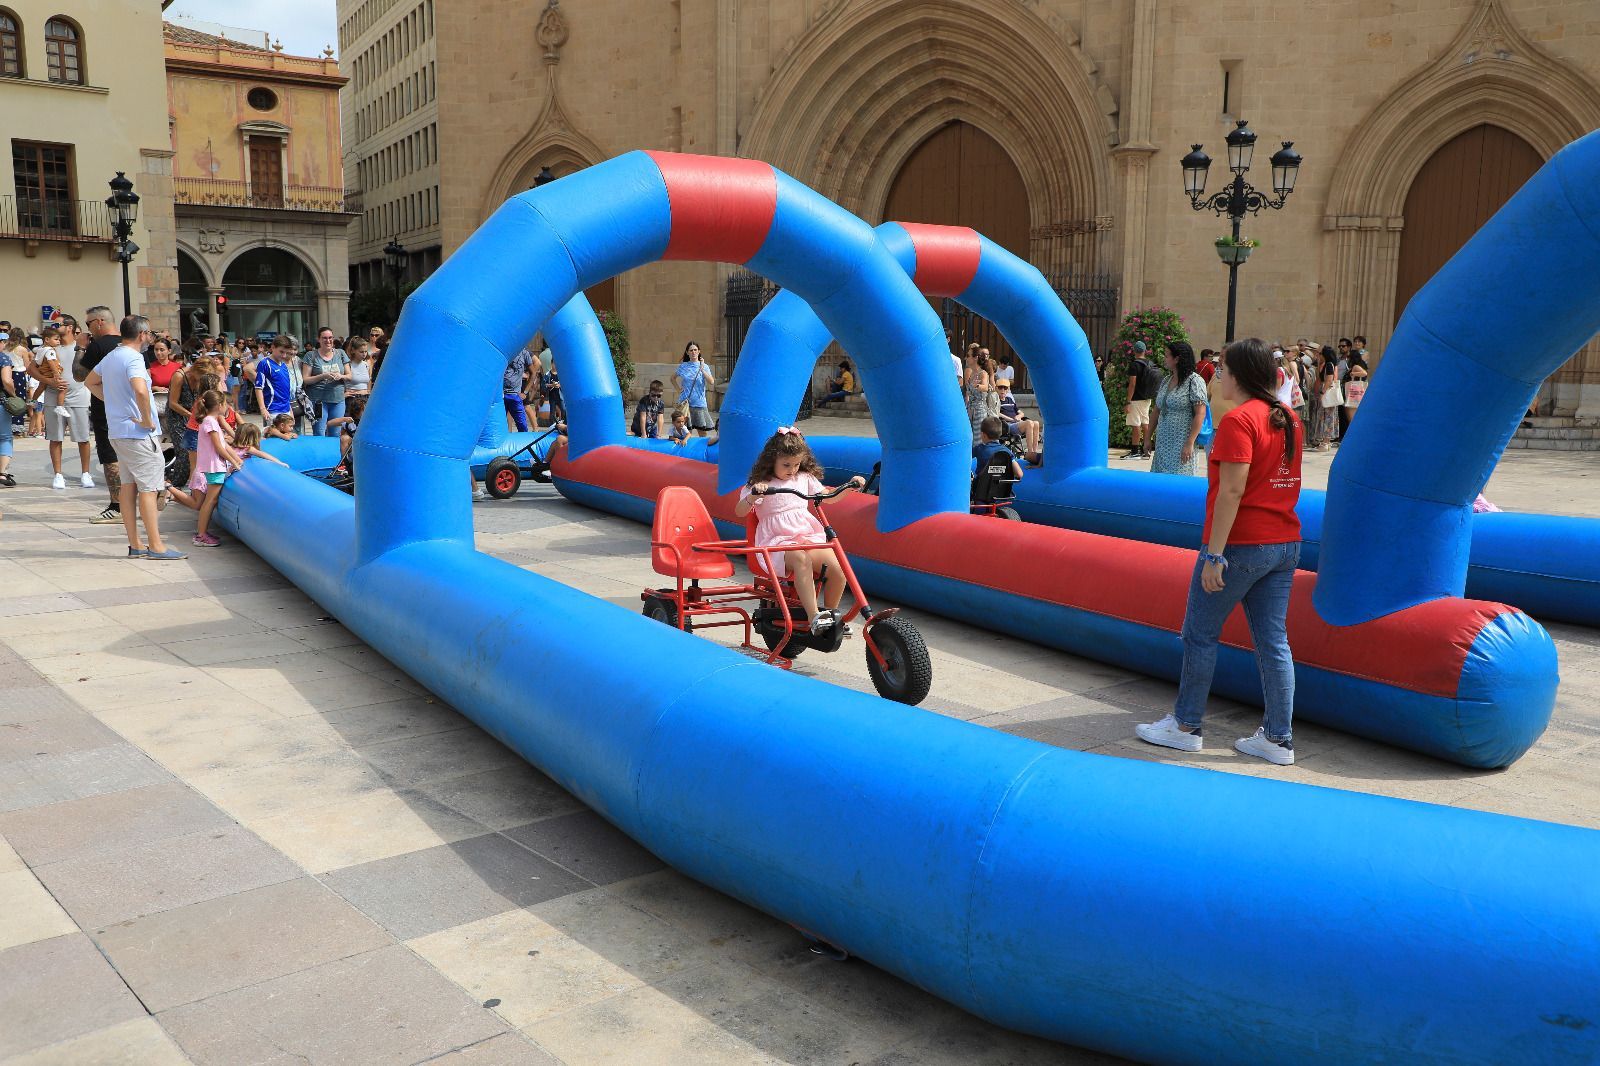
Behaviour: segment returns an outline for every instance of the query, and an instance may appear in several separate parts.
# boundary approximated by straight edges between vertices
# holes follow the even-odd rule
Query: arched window
[[[48,76],[51,82],[70,84],[85,84],[83,64],[81,34],[76,24],[64,17],[58,16],[47,21],[45,34],[47,50]]]
[[[8,10],[0,9],[0,77],[24,77],[21,28],[18,19]]]

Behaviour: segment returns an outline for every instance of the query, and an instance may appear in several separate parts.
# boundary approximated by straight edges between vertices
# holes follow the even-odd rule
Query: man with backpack
[[[1127,400],[1125,408],[1125,421],[1132,434],[1132,449],[1120,458],[1124,459],[1142,459],[1150,457],[1146,440],[1151,402],[1159,390],[1162,373],[1149,358],[1146,343],[1137,340],[1134,345],[1134,357],[1130,364],[1127,382]]]

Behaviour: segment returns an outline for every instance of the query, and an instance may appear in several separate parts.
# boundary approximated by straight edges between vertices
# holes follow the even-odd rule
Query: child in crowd
[[[197,406],[197,413],[201,414],[195,478],[203,479],[204,497],[199,506],[198,528],[192,542],[197,546],[214,547],[221,542],[208,532],[209,522],[228,474],[241,468],[243,460],[225,439],[222,420],[225,400],[216,387],[216,375],[208,375],[211,386],[203,393]]]
[[[664,413],[664,384],[660,379],[650,381],[646,394],[638,400],[633,418],[633,431],[635,435],[643,438],[654,439],[660,438]]]
[[[676,411],[673,416],[672,425],[669,438],[674,445],[681,447],[687,444],[689,436],[688,414]]]
[[[294,440],[299,435],[295,433],[293,416],[288,413],[280,413],[274,417],[265,434],[267,438],[285,440]]]
[[[562,396],[558,373],[555,367],[552,366],[542,374],[541,384],[548,407],[551,425],[566,421],[567,416]]]
[[[60,330],[54,326],[47,326],[41,332],[42,347],[35,350],[35,361],[28,373],[40,382],[32,395],[41,412],[47,407],[64,409],[55,413],[62,414],[65,408],[67,389],[65,372],[61,365],[57,351],[63,342]]]
[[[823,634],[836,623],[836,612],[847,584],[841,567],[826,565],[835,561],[834,551],[827,547],[824,529],[804,499],[788,494],[767,495],[772,489],[788,489],[812,495],[830,491],[819,481],[823,470],[800,432],[792,427],[781,427],[767,442],[755,463],[734,511],[741,519],[755,511],[757,521],[753,542],[758,547],[795,547],[771,556],[775,578],[792,575],[795,589],[809,620],[812,633]],[[814,577],[827,566],[823,604],[819,607]],[[865,480],[857,475],[848,482],[849,489],[865,487]],[[760,566],[759,557],[751,556],[751,565]]]

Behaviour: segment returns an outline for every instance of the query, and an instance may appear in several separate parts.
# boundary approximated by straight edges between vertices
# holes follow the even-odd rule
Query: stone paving
[[[103,491],[48,491],[41,443],[18,441],[17,488],[0,493],[0,683],[0,1062],[37,1064],[162,1063],[824,1063],[923,1064],[1112,1062],[1102,1056],[1001,1031],[857,960],[838,965],[810,953],[789,927],[674,873],[365,646],[237,542],[173,565],[125,560],[121,528],[87,525]],[[1506,772],[1471,771],[1303,723],[1297,725],[1298,765],[1280,770],[1217,747],[1189,758],[1134,742],[1131,727],[1170,708],[1173,685],[919,612],[937,664],[931,710],[1073,749],[1286,779],[1600,828],[1600,632],[1555,624],[1564,680],[1554,723],[1536,748]],[[637,612],[639,588],[650,581],[645,527],[570,505],[544,486],[529,486],[514,500],[477,506],[480,548]],[[1577,453],[1508,455],[1488,491],[1502,505],[1600,516],[1600,461]],[[870,692],[863,658],[850,654],[800,660],[797,670]],[[1249,732],[1259,712],[1217,699],[1214,735]],[[174,506],[163,517],[174,543],[187,547],[193,515]],[[1307,484],[1322,484],[1329,456],[1309,456]],[[870,424],[830,419],[829,432],[870,432]]]

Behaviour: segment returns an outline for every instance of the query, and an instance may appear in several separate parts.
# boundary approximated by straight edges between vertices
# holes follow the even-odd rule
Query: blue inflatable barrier
[[[508,354],[582,287],[661,255],[744,261],[805,296],[851,350],[885,352],[862,376],[928,390],[950,370],[931,310],[862,224],[767,166],[744,161],[632,153],[515,198],[411,296],[358,438],[356,499],[280,466],[249,463],[224,489],[218,519],[363,639],[673,866],[1003,1025],[1149,1062],[1304,1061],[1594,1062],[1600,1055],[1600,889],[1571,871],[1600,868],[1600,833],[1479,813],[1060,750],[775,670],[474,551],[464,473]],[[916,415],[885,416],[883,530],[900,530],[965,508],[966,423],[952,402],[917,400]],[[441,343],[454,353],[464,386],[437,393],[423,371]],[[637,669],[615,669],[615,648],[626,647]]]

